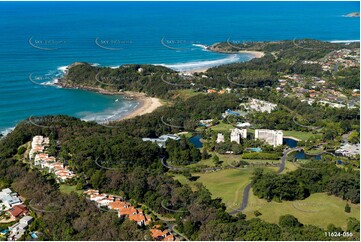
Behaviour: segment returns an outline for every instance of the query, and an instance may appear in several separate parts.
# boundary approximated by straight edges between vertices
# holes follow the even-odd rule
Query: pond
[[[320,155],[308,155],[303,151],[298,151],[293,153],[295,158],[300,159],[312,159],[312,158],[316,160],[321,160],[322,156]],[[284,138],[283,140],[283,144],[284,144],[290,147],[290,148],[294,148],[297,147],[298,143],[298,141],[290,138]]]
[[[310,159],[321,160],[322,156],[320,155],[308,155],[303,152],[305,151],[298,151],[294,153],[294,157],[298,159]]]
[[[284,144],[290,147],[290,148],[294,148],[297,147],[298,141],[290,138],[283,138],[283,144]]]
[[[197,135],[193,136],[190,138],[189,139],[190,142],[197,148],[202,148],[203,146],[202,142],[200,141],[202,137],[201,135]]]

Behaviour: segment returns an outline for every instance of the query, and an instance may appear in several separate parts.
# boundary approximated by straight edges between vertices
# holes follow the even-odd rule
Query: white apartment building
[[[242,138],[245,139],[247,138],[247,129],[241,129],[235,128],[231,130],[230,141],[233,142],[233,141],[237,143],[238,144],[240,144]]]
[[[264,141],[270,145],[274,146],[275,147],[283,144],[283,131],[281,130],[276,130],[260,129],[256,129],[255,132],[255,139],[259,139]]]

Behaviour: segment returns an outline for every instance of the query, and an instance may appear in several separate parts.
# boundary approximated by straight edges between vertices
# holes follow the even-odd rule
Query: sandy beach
[[[200,69],[196,69],[187,71],[180,71],[183,73],[192,74],[197,73],[201,73],[205,72],[210,68],[204,68]]]
[[[117,120],[119,121],[129,119],[146,114],[150,113],[157,109],[157,108],[162,106],[162,104],[158,98],[150,97],[147,96],[143,93],[128,92],[124,92],[124,95],[131,97],[135,99],[139,102],[139,104],[136,109],[135,109],[130,113],[123,117]]]
[[[135,92],[127,91],[118,92],[106,90],[98,87],[80,86],[74,86],[66,84],[62,82],[57,83],[57,85],[64,88],[75,89],[80,89],[95,92],[106,95],[122,95],[126,98],[134,99],[138,101],[139,103],[137,107],[132,111],[126,115],[116,121],[134,118],[134,117],[139,116],[153,112],[156,109],[161,106],[162,106],[160,99],[148,96],[144,93]]]
[[[255,57],[253,58],[260,58],[264,56],[265,54],[264,52],[258,51],[239,51],[239,53],[250,54],[253,56]]]

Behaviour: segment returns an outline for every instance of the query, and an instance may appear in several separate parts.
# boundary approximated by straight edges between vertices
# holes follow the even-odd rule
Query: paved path
[[[243,194],[242,202],[241,207],[230,212],[231,215],[235,214],[239,212],[242,212],[247,206],[249,198],[249,193],[252,186],[252,182],[245,187]],[[304,148],[302,147],[296,147],[298,148],[286,149],[284,150],[281,163],[280,162],[279,170],[276,172],[279,174],[284,170],[287,156],[290,153],[298,150],[302,150]]]
[[[280,162],[279,170],[277,172],[278,174],[282,172],[284,170],[287,156],[290,153],[298,150],[299,151],[303,149],[303,147],[298,147],[296,148],[286,149],[283,151],[283,155],[281,159],[281,164]]]
[[[239,212],[242,212],[247,206],[249,198],[249,193],[252,186],[252,182],[245,187],[245,188],[243,192],[242,204],[241,204],[240,208],[234,210],[230,212],[231,215],[235,214]],[[292,152],[303,149],[303,147],[298,147],[296,148],[286,149],[283,151],[283,155],[281,159],[281,162],[278,169],[277,174],[279,174],[283,172],[285,167],[287,155]],[[175,167],[168,164],[167,163],[165,157],[162,157],[161,160],[162,165],[167,168],[171,170],[181,171],[185,168],[179,167]],[[214,170],[214,168],[205,168],[202,170]]]
[[[243,194],[242,202],[241,207],[230,212],[231,215],[233,215],[239,212],[242,212],[246,207],[248,203],[249,195],[250,190],[252,186],[252,184],[248,184],[245,188]]]

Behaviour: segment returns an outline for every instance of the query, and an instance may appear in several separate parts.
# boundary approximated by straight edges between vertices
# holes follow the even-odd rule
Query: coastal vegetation
[[[283,146],[273,147],[253,138],[251,130],[248,138],[243,138],[238,144],[227,139],[221,143],[215,142],[218,131],[229,137],[229,130],[239,122],[249,121],[256,128],[281,129],[302,137],[300,143],[311,150],[318,145],[331,149],[339,145],[342,135],[351,133],[349,140],[355,143],[359,128],[359,109],[335,108],[314,104],[310,105],[294,97],[283,97],[275,90],[280,74],[320,75],[320,66],[316,64],[304,64],[303,60],[314,60],[322,58],[330,52],[345,47],[341,45],[309,40],[248,44],[246,49],[264,51],[264,57],[245,62],[211,68],[204,74],[196,74],[192,77],[178,73],[162,66],[142,65],[125,65],[115,69],[93,66],[87,63],[78,63],[70,66],[59,85],[69,88],[80,88],[109,94],[127,91],[140,92],[166,100],[167,104],[148,114],[131,119],[103,124],[82,121],[68,116],[48,116],[24,120],[8,135],[0,140],[0,188],[11,186],[23,196],[28,204],[37,204],[42,208],[37,210],[34,228],[43,232],[47,240],[142,240],[150,237],[148,230],[129,220],[121,220],[113,213],[100,210],[76,191],[91,188],[117,195],[145,206],[156,213],[174,220],[177,230],[191,240],[320,240],[347,239],[358,240],[359,235],[356,227],[359,217],[351,220],[349,227],[342,225],[341,231],[351,231],[356,234],[353,238],[326,237],[325,232],[340,228],[326,224],[311,225],[312,221],[278,212],[270,221],[270,212],[263,208],[247,213],[229,214],[231,204],[240,205],[245,187],[252,182],[251,198],[273,203],[280,202],[285,203],[311,200],[320,193],[334,195],[339,203],[350,203],[351,213],[355,217],[354,209],[359,203],[359,164],[338,167],[333,159],[307,162],[288,172],[276,173],[278,163],[283,155]],[[29,161],[23,156],[27,151],[25,146],[36,134],[50,137],[52,141],[51,153],[65,160],[78,177],[68,183],[59,185],[54,178],[29,165]],[[228,109],[235,110],[252,98],[257,98],[277,104],[277,108],[270,112],[250,111],[233,119],[223,119],[222,114]],[[142,138],[156,138],[167,133],[180,135],[180,141],[168,140],[164,148],[150,142],[143,142]],[[210,47],[216,51],[233,52],[238,49],[223,43]],[[202,136],[203,148],[197,148],[187,139],[194,134]],[[200,120],[214,119],[210,128],[199,127]],[[172,171],[162,163],[163,159],[169,161],[168,165],[175,165],[179,170]],[[208,93],[209,88],[219,90],[232,89],[223,93]],[[260,153],[248,151],[249,146],[262,149]],[[259,170],[251,167],[257,163],[268,167]],[[338,78],[349,75],[341,72]],[[187,131],[187,136],[178,133]],[[318,50],[309,52],[310,47]],[[56,212],[47,213],[50,208]],[[157,220],[160,224],[166,221]],[[250,168],[242,170],[236,168]]]

